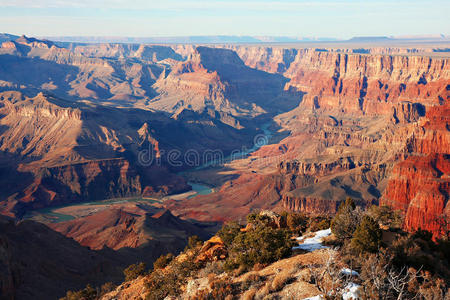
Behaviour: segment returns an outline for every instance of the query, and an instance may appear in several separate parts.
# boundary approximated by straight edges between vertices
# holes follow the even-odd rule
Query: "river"
[[[60,213],[57,210],[68,207],[75,206],[93,206],[133,202],[145,202],[154,203],[159,200],[153,199],[132,197],[130,198],[120,198],[78,203],[73,203],[56,207],[49,207],[28,212],[23,218],[26,219],[44,220],[46,222],[52,222],[56,223],[76,219],[72,215]],[[271,123],[267,123],[261,126],[262,134],[255,136],[253,148],[247,149],[244,148],[240,151],[226,157],[220,161],[210,161],[194,169],[194,171],[233,161],[234,160],[241,159],[246,157],[268,143],[273,134],[269,129]],[[192,187],[191,191],[183,193],[168,195],[161,200],[172,199],[180,200],[194,197],[198,195],[208,195],[214,191],[213,187],[197,182],[187,182]],[[184,171],[178,174],[188,178],[187,174],[191,171]]]

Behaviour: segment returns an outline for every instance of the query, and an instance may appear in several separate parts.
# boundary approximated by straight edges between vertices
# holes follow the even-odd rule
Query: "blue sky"
[[[138,37],[161,36],[206,35],[268,35],[283,36],[348,38],[354,36],[383,35],[450,34],[450,0],[401,1],[311,0],[300,1],[288,0],[230,0],[226,1],[210,0],[64,0],[0,0],[0,32],[38,36],[76,35],[80,36],[127,36]]]

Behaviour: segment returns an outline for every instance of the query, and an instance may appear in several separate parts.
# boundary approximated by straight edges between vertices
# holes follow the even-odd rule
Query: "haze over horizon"
[[[388,36],[449,34],[450,22],[447,15],[450,7],[449,1],[435,0],[426,2],[420,1],[377,1],[365,2],[353,0],[341,1],[328,0],[312,1],[274,0],[218,1],[186,0],[172,0],[163,2],[138,0],[130,2],[121,0],[109,1],[104,0],[80,1],[58,1],[44,0],[37,3],[30,0],[18,0],[13,2],[4,0],[0,0],[0,31],[19,35],[24,34],[32,36],[118,36],[141,37],[184,36],[203,36],[212,35],[326,37],[341,39],[346,39],[356,36]]]

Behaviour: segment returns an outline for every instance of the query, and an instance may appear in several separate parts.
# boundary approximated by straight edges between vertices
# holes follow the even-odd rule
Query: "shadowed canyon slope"
[[[196,234],[206,240],[210,235],[202,227],[174,217],[169,211],[160,210],[153,214],[136,214],[120,209],[111,209],[88,217],[65,223],[52,224],[51,228],[37,222],[27,220],[17,223],[4,216],[0,216],[0,263],[3,267],[0,271],[0,291],[3,299],[56,299],[65,295],[67,290],[77,290],[83,288],[88,284],[99,286],[106,282],[120,283],[123,279],[123,269],[129,265],[138,262],[144,262],[149,265],[161,255],[169,252],[177,253],[183,249],[189,236]],[[140,213],[147,211],[141,208]]]
[[[3,299],[53,299],[64,295],[67,289],[80,289],[90,282],[94,284],[101,284],[108,281],[120,281],[122,277],[121,270],[127,263],[120,255],[114,255],[111,250],[101,251],[93,251],[81,246],[75,241],[67,238],[44,225],[33,221],[25,221],[18,224],[4,216],[0,216],[0,263],[2,267],[0,271],[0,291]]]
[[[246,133],[240,133],[235,129],[216,120],[205,114],[194,114],[187,120],[170,118],[163,113],[134,109],[119,109],[100,106],[87,102],[79,103],[67,102],[46,94],[41,93],[35,97],[29,98],[18,92],[4,92],[0,96],[2,106],[0,110],[0,139],[2,183],[2,194],[1,211],[6,214],[21,216],[26,210],[40,208],[47,206],[81,201],[143,195],[155,196],[188,190],[185,179],[173,174],[167,161],[167,155],[171,150],[181,157],[187,150],[194,149],[200,153],[208,149],[218,148],[228,151],[240,147],[245,141]]]

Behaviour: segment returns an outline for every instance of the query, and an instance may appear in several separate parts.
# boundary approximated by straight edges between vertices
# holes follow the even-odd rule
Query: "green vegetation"
[[[98,294],[97,290],[92,287],[92,286],[88,284],[85,289],[78,291],[69,291],[67,292],[65,297],[64,297],[59,300],[93,300],[97,299]]]
[[[195,236],[190,236],[188,239],[188,243],[185,250],[191,249],[195,249],[197,247],[202,245],[203,243],[203,242],[198,236],[194,235]]]
[[[138,277],[146,274],[146,264],[142,262],[141,263],[135,264],[133,264],[126,268],[123,272],[125,277],[125,281],[130,281],[135,279],[138,278]]]
[[[265,226],[261,223],[251,223],[254,224],[254,228],[245,232],[241,232],[237,234],[230,246],[229,251],[229,256],[225,264],[225,269],[232,270],[241,267],[248,269],[258,263],[263,264],[268,264],[288,256],[291,254],[292,248],[292,243],[290,239],[290,235],[288,231],[284,229],[275,229],[269,226]]]
[[[445,235],[435,240],[430,232],[419,230],[414,233],[407,233],[401,230],[402,215],[385,207],[371,207],[365,211],[355,205],[351,198],[341,204],[335,217],[331,219],[326,216],[312,216],[300,213],[284,213],[280,215],[265,211],[248,215],[246,227],[234,222],[224,224],[217,234],[222,240],[228,256],[223,260],[204,260],[203,244],[197,236],[189,237],[188,244],[182,253],[175,258],[173,254],[162,255],[154,262],[152,271],[146,275],[144,263],[133,264],[124,270],[125,280],[129,281],[142,275],[146,276],[146,299],[154,300],[182,294],[189,280],[195,278],[207,278],[209,287],[197,290],[190,299],[272,299],[291,281],[297,280],[291,271],[279,273],[272,277],[257,272],[266,266],[291,255],[293,244],[290,237],[300,234],[325,229],[331,225],[334,235],[330,236],[329,244],[340,245],[338,250],[329,249],[321,253],[324,262],[308,266],[309,271],[304,274],[306,281],[316,286],[322,294],[339,299],[342,295],[342,287],[351,282],[358,282],[362,287],[360,291],[361,299],[444,299],[450,295],[448,278],[450,278],[450,240]],[[101,289],[89,285],[84,289],[77,292],[68,291],[64,300],[80,299],[89,300],[99,299],[103,295],[115,287],[111,284],[105,284]],[[341,272],[344,265],[360,273],[359,278],[351,278]],[[242,274],[242,281],[234,280]],[[298,269],[308,267],[299,265]]]
[[[112,282],[108,282],[104,284],[99,288],[94,288],[89,284],[83,289],[79,291],[69,291],[67,292],[65,297],[60,298],[60,300],[96,300],[115,289],[116,287]]]
[[[402,218],[400,213],[392,210],[388,207],[379,207],[373,206],[364,211],[355,206],[351,199],[347,199],[340,207],[331,224],[332,231],[342,247],[339,251],[340,259],[346,264],[359,271],[362,288],[361,295],[363,299],[444,299],[449,296],[448,281],[450,277],[450,245],[449,238],[444,235],[439,239],[433,241],[431,233],[420,229],[413,233],[407,233],[401,230]],[[386,234],[387,239],[383,242],[383,230]]]
[[[373,205],[368,209],[367,214],[379,223],[379,225],[389,229],[401,229],[403,222],[403,217],[399,211],[395,211],[388,206],[379,206]]]
[[[162,269],[166,267],[174,258],[174,255],[171,253],[166,254],[168,255],[161,255],[153,264],[153,268],[156,269]]]
[[[234,239],[240,232],[241,226],[236,222],[228,222],[230,223],[225,223],[222,227],[217,233],[217,234],[222,240],[227,247],[229,247],[232,243]]]
[[[308,222],[308,218],[305,214],[297,213],[285,213],[286,217],[286,224],[289,229],[293,232],[298,233],[304,232],[307,228]]]
[[[146,300],[152,300],[163,299],[168,296],[178,296],[181,292],[181,287],[187,283],[187,279],[204,267],[204,264],[195,261],[201,246],[202,245],[196,237],[190,239],[189,244],[184,251],[179,255],[184,258],[180,259],[170,258],[170,255],[167,255],[163,258],[157,259],[161,262],[167,262],[169,257],[170,260],[163,269],[154,267],[156,268],[148,274],[147,287],[148,292]]]
[[[340,206],[337,213],[333,219],[331,223],[331,230],[338,240],[350,239],[355,231],[357,226],[360,222],[361,216],[361,212],[356,207],[355,202],[351,198],[347,198]]]
[[[362,222],[358,226],[355,231],[351,240],[351,247],[360,253],[363,252],[370,252],[374,253],[378,250],[381,244],[382,232],[379,227],[378,223],[372,218],[366,215],[362,218]]]

